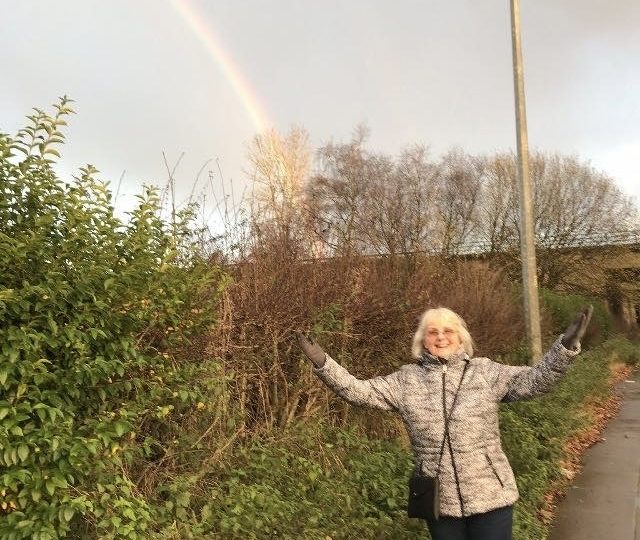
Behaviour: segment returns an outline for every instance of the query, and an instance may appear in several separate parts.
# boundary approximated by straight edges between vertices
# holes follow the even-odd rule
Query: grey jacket
[[[355,405],[368,406],[399,413],[405,424],[413,449],[416,466],[424,475],[435,476],[444,433],[443,398],[443,379],[446,404],[449,411],[466,362],[468,365],[450,421],[449,429],[453,452],[445,445],[439,473],[440,485],[440,511],[442,515],[457,516],[477,514],[512,504],[518,499],[518,491],[512,470],[502,449],[498,424],[498,404],[502,401],[513,401],[531,398],[549,391],[568,368],[573,357],[580,352],[566,349],[559,338],[535,367],[503,365],[486,358],[470,358],[463,354],[451,358],[444,364],[437,358],[425,353],[416,364],[405,365],[392,374],[360,381],[327,355],[324,366],[313,370],[340,397]]]

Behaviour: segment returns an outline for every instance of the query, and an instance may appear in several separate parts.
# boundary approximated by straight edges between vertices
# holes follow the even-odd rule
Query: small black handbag
[[[437,477],[424,476],[420,475],[413,475],[410,479],[409,486],[408,517],[432,520],[437,520],[439,516],[439,481]]]
[[[445,442],[450,437],[448,428],[450,419],[457,400],[459,390],[468,366],[468,361],[465,366],[454,397],[451,408],[448,414],[446,412],[446,401],[444,381],[444,372],[443,375],[443,405],[444,427],[443,441],[441,446],[437,468],[435,477],[427,476],[421,474],[422,466],[413,474],[409,481],[408,517],[413,518],[418,518],[431,521],[439,519],[440,495],[440,486],[438,477],[443,456]]]

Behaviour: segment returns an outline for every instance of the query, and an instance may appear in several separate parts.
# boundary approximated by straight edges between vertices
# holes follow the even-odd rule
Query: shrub
[[[606,351],[628,365],[636,367],[636,366],[640,365],[640,345],[625,338],[618,335],[609,340],[604,344]]]
[[[425,526],[420,522],[406,518],[407,479],[412,465],[411,453],[395,442],[370,439],[356,428],[339,429],[322,422],[313,421],[294,425],[285,431],[271,436],[253,437],[246,445],[229,452],[218,466],[202,477],[198,496],[192,498],[188,516],[165,531],[166,538],[247,539],[279,538],[284,540],[301,538],[322,540],[381,539],[420,539],[425,537]]]
[[[512,287],[504,275],[479,262],[443,262],[435,257],[425,257],[417,261],[412,274],[396,260],[390,258],[352,257],[307,261],[301,260],[295,252],[271,251],[263,244],[263,250],[251,259],[234,265],[229,270],[235,280],[225,292],[229,308],[227,319],[218,328],[218,334],[214,339],[217,353],[243,380],[237,386],[237,401],[246,413],[247,427],[282,428],[295,420],[321,411],[342,423],[352,414],[360,415],[329,395],[309,373],[307,363],[291,336],[295,329],[312,329],[321,345],[360,378],[393,371],[401,364],[412,362],[410,345],[420,314],[429,307],[446,304],[461,313],[468,322],[481,353],[488,354],[509,350],[522,333],[522,316],[514,301]],[[388,436],[387,423],[369,422],[371,435]]]
[[[13,137],[0,134],[0,486],[3,498],[0,523],[0,538],[46,540],[72,534],[82,538],[147,538],[147,530],[153,523],[153,509],[136,483],[143,463],[165,456],[175,429],[168,429],[164,419],[192,411],[213,383],[214,364],[201,355],[188,361],[176,353],[215,322],[214,303],[224,282],[224,274],[201,259],[191,243],[193,209],[183,211],[170,226],[161,221],[158,193],[147,187],[126,224],[115,218],[107,185],[95,178],[97,170],[88,164],[70,184],[59,180],[52,167],[60,152],[54,147],[65,139],[60,130],[71,111],[69,99],[60,98],[54,117],[36,109],[28,126]]]
[[[556,335],[562,333],[573,320],[578,312],[591,303],[595,309],[584,340],[586,345],[597,345],[607,340],[611,335],[613,322],[601,299],[576,294],[560,293],[546,289],[541,289],[542,307],[550,313],[552,321],[552,333]]]

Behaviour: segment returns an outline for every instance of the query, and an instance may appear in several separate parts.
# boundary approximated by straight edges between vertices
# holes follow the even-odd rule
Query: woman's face
[[[430,354],[443,358],[447,358],[461,349],[462,345],[460,337],[453,324],[445,319],[438,318],[427,321],[424,336],[424,345]]]

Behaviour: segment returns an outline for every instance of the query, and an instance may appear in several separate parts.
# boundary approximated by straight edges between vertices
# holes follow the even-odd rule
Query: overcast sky
[[[172,165],[182,152],[186,154],[177,171],[178,199],[188,196],[201,165],[211,158],[218,198],[222,191],[215,160],[239,194],[247,178],[247,146],[258,129],[268,125],[284,133],[294,123],[308,129],[314,148],[328,141],[347,141],[357,124],[366,123],[371,131],[370,148],[392,154],[413,143],[429,145],[436,156],[454,145],[474,154],[515,149],[514,109],[508,0],[60,0],[0,0],[3,16],[0,46],[3,52],[0,91],[0,132],[16,133],[33,106],[48,107],[63,93],[73,97],[78,114],[71,119],[60,172],[68,176],[85,163],[93,163],[114,188],[125,170],[118,206],[126,209],[143,183],[165,184],[167,176],[162,157],[163,150]],[[640,2],[636,0],[522,0],[522,30],[530,147],[577,155],[613,176],[624,191],[640,199]],[[198,192],[206,187],[204,179],[195,187]]]

